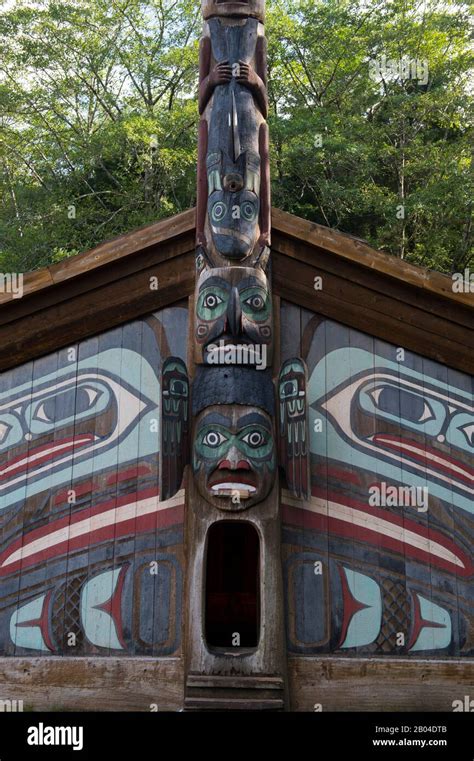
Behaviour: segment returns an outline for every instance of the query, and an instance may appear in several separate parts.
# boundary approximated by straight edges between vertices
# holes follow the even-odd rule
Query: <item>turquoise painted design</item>
[[[129,349],[119,348],[103,351],[17,387],[13,391],[0,392],[0,453],[25,444],[24,456],[10,464],[6,463],[0,471],[0,511],[43,491],[70,484],[78,479],[134,459],[157,453],[159,438],[158,428],[160,387],[156,372],[142,355]],[[34,449],[35,438],[49,436],[50,443]],[[101,416],[107,416],[106,426],[102,431],[97,424]],[[60,435],[65,430],[64,440]]]
[[[468,461],[472,461],[474,441],[474,407],[472,395],[461,389],[453,388],[439,380],[359,348],[343,347],[328,353],[314,368],[309,383],[309,404],[326,420],[327,436],[322,436],[313,430],[311,436],[311,453],[375,473],[379,479],[390,479],[395,482],[418,483],[428,486],[430,494],[469,513],[474,513],[474,481]],[[445,458],[437,445],[445,443],[450,449],[450,455]],[[394,425],[399,427],[396,434],[391,434]],[[357,423],[359,419],[365,420],[365,427]]]
[[[344,649],[368,645],[375,641],[380,631],[382,619],[382,600],[380,588],[376,581],[365,575],[343,566],[343,572],[353,601],[347,596],[344,600],[344,619],[350,618],[347,626],[345,638],[339,647]]]
[[[43,626],[47,626],[47,620],[44,616],[44,611],[47,594],[43,594],[33,600],[15,610],[10,619],[10,634],[11,640],[17,648],[21,648],[39,651],[45,653],[50,652],[51,648],[47,644],[43,635],[44,630]]]
[[[425,598],[416,593],[419,607],[419,618],[415,618],[415,625],[421,629],[413,645],[409,648],[410,652],[414,652],[444,649],[450,645],[452,637],[452,626],[451,617],[448,611],[439,605]]]
[[[98,647],[119,650],[124,649],[117,634],[117,626],[121,626],[120,606],[121,600],[118,596],[118,619],[113,617],[114,607],[112,601],[117,590],[117,586],[124,567],[103,572],[92,578],[85,584],[81,592],[81,620],[85,635],[90,643]]]

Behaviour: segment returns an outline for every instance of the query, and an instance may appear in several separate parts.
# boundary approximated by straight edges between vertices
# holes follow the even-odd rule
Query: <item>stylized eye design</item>
[[[227,206],[223,202],[217,201],[212,208],[211,214],[213,221],[218,222],[222,220],[225,216],[227,211]]]
[[[208,431],[203,439],[203,443],[207,446],[212,448],[216,448],[220,446],[220,445],[227,440],[220,432],[216,431]]]
[[[298,396],[298,384],[296,379],[288,380],[288,381],[284,382],[280,389],[280,399],[284,401],[294,397]]]
[[[188,388],[185,382],[181,380],[177,379],[171,379],[169,390],[170,394],[176,397],[182,397],[186,398],[188,395]]]
[[[33,419],[48,423],[52,423],[67,419],[87,412],[94,408],[98,399],[102,396],[102,392],[94,387],[86,386],[75,388],[75,387],[39,402],[37,406],[33,409]]]
[[[380,411],[385,412],[399,418],[415,423],[424,423],[435,418],[435,416],[431,407],[422,395],[409,392],[399,387],[385,385],[368,392],[375,405]]]
[[[248,221],[252,221],[256,218],[257,214],[257,210],[255,204],[249,201],[244,201],[241,206],[241,211],[242,217]]]
[[[265,306],[265,301],[262,296],[257,294],[257,295],[252,296],[245,300],[244,304],[248,305],[252,310],[257,311],[261,311]]]
[[[474,423],[468,423],[468,424],[460,427],[459,429],[464,435],[468,443],[472,447],[474,447]]]
[[[203,306],[210,309],[214,309],[222,303],[223,303],[223,299],[218,296],[217,294],[213,293],[208,293],[205,298],[203,302]]]
[[[255,430],[246,434],[242,439],[248,445],[253,448],[257,448],[264,444],[266,440],[264,436],[260,431]]]

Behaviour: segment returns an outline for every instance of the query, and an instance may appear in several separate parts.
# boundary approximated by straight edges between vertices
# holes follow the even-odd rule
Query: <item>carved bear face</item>
[[[195,298],[195,359],[198,364],[247,364],[263,368],[271,366],[273,329],[272,302],[268,280],[262,271],[248,267],[204,269],[196,283]]]

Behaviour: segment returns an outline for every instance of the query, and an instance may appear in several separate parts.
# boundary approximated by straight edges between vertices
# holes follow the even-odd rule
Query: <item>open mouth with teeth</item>
[[[213,496],[220,497],[231,497],[238,494],[241,499],[248,499],[256,493],[257,487],[251,472],[247,470],[238,470],[219,469],[214,475],[208,483],[208,488]]]

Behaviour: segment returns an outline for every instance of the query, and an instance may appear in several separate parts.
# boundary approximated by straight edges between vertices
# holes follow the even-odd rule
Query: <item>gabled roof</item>
[[[364,242],[351,236],[274,209],[272,220],[272,275],[274,295],[354,328],[464,371],[474,373],[474,293],[453,294],[451,277],[412,265],[374,249]],[[0,294],[0,370],[12,367],[187,298],[194,289],[195,209],[185,212],[105,242],[91,250],[24,276],[24,298],[14,300],[10,294]],[[314,290],[316,277],[322,277],[322,290]],[[158,277],[158,289],[150,289],[151,277]]]

